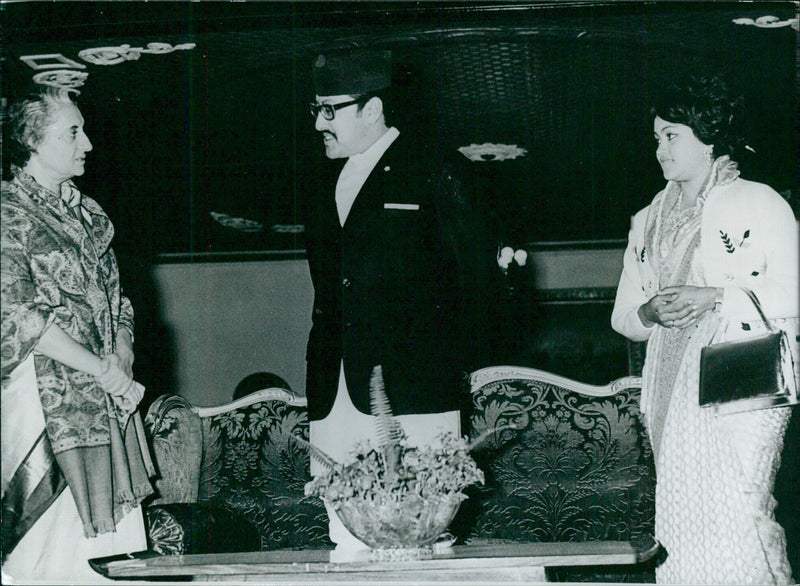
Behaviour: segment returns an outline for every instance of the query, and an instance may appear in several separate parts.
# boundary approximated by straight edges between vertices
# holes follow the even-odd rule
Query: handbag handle
[[[747,288],[741,288],[749,297],[753,303],[758,313],[769,332],[776,333],[779,331],[773,326],[771,322],[766,316],[757,297],[753,291]]]
[[[750,298],[767,329],[771,333],[777,333],[781,330],[776,329],[771,322],[766,316],[757,297],[753,291],[747,288],[741,288],[748,296]],[[714,344],[727,330],[730,325],[729,320],[723,319],[724,328],[722,322],[718,325],[717,329],[708,344]]]

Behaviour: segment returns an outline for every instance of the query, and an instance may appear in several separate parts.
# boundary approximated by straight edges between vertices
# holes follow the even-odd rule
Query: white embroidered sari
[[[700,349],[709,342],[719,324],[719,315],[707,311],[696,324],[679,331],[657,326],[649,340],[643,375],[642,405],[656,458],[656,537],[667,550],[668,558],[656,569],[658,583],[691,584],[791,584],[784,531],[774,519],[775,502],[772,492],[790,412],[787,407],[717,417],[714,410],[698,407]],[[697,250],[700,240],[700,222],[706,195],[712,187],[737,179],[736,166],[725,157],[716,162],[694,208],[681,211],[679,186],[671,184],[652,204],[646,230],[646,246],[659,276],[659,288],[675,285],[706,286]]]

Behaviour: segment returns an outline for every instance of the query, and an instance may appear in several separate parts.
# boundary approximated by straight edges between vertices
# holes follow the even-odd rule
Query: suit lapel
[[[351,223],[355,224],[359,223],[358,217],[382,207],[387,194],[394,192],[391,179],[395,176],[394,167],[391,163],[393,153],[397,152],[396,145],[400,138],[399,136],[394,142],[384,153],[371,172],[359,192],[355,200],[345,223],[345,227]]]

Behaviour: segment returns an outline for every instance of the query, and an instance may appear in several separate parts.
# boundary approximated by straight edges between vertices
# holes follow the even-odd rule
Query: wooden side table
[[[660,547],[655,541],[636,546],[629,542],[609,541],[597,542],[501,543],[487,541],[452,547],[436,553],[430,559],[395,561],[372,561],[369,552],[360,552],[349,562],[331,562],[331,550],[280,550],[274,551],[163,556],[147,552],[90,560],[92,567],[103,576],[116,580],[167,579],[184,579],[194,581],[255,581],[271,584],[316,584],[329,582],[366,583],[386,582],[425,583],[525,583],[546,581],[545,568],[556,566],[600,566],[641,563],[653,557]]]

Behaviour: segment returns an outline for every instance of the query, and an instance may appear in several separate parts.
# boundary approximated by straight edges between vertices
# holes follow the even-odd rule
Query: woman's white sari
[[[718,416],[713,409],[701,408],[698,401],[700,350],[710,341],[721,322],[717,312],[706,312],[696,324],[681,330],[657,327],[648,342],[643,378],[642,407],[656,458],[656,537],[667,550],[667,560],[657,568],[657,582],[680,584],[791,584],[784,531],[774,519],[775,502],[772,492],[790,412],[789,407]],[[652,203],[645,234],[645,244],[659,277],[658,288],[674,285],[706,286],[699,258],[700,225],[705,197],[712,187],[734,180],[738,174],[733,163],[724,157],[717,161],[695,207],[682,211],[678,184],[671,184]]]

